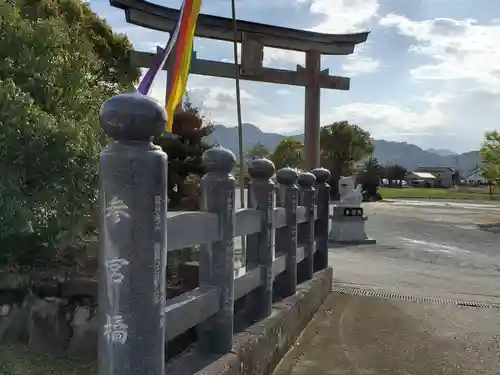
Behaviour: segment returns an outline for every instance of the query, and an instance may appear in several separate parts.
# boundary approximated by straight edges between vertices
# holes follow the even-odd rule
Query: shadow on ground
[[[400,374],[423,375],[441,374],[466,375],[498,374],[500,366],[500,325],[498,325],[498,311],[487,309],[387,300],[370,297],[355,296],[332,293],[304,332],[296,345],[281,362],[273,375],[307,375],[326,374],[331,375]]]

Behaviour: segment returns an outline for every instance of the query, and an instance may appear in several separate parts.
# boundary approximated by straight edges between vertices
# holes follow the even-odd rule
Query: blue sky
[[[500,0],[237,0],[237,15],[241,19],[330,33],[371,31],[368,42],[357,47],[352,56],[324,57],[321,69],[330,68],[330,75],[351,76],[351,91],[322,91],[321,104],[321,124],[325,125],[338,120],[348,120],[370,131],[375,138],[413,143],[425,148],[446,148],[460,153],[480,147],[485,130],[499,129],[500,97]],[[303,132],[304,88],[242,81],[242,122],[252,122],[264,131],[286,134]],[[191,76],[188,83],[190,96],[214,122],[232,126],[236,125],[235,84],[233,80],[196,76]],[[126,24],[124,13],[111,7],[107,0],[90,0],[91,7],[111,24],[116,31],[126,33],[138,50],[151,51],[158,45],[164,46],[168,38],[166,34]],[[199,58],[232,62],[232,44],[204,39],[196,39],[195,48]],[[305,54],[291,51],[265,49],[264,66],[295,69],[296,64],[304,64]],[[205,0],[201,12],[229,17],[231,12],[230,0]],[[164,102],[165,76],[159,76],[151,95]],[[155,0],[158,4],[178,8],[182,0]]]

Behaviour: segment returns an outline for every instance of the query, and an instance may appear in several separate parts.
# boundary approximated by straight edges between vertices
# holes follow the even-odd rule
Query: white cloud
[[[396,29],[398,33],[410,39],[409,52],[420,56],[418,65],[409,71],[410,77],[415,81],[433,81],[433,91],[415,102],[420,109],[416,118],[410,112],[404,116],[411,125],[417,119],[424,124],[428,124],[433,134],[425,139],[426,143],[436,143],[438,139],[448,147],[463,150],[479,147],[484,132],[498,127],[497,119],[500,108],[500,69],[497,64],[500,59],[500,24],[481,24],[472,19],[461,19],[439,18],[416,21],[400,15],[390,14],[379,20],[382,26]]]
[[[296,0],[297,4],[309,3],[309,11],[316,21],[313,27],[307,29],[311,31],[326,33],[346,33],[366,30],[368,24],[376,17],[379,6],[378,0]],[[268,66],[288,68],[292,65],[297,64],[304,65],[305,61],[305,54],[301,52],[270,48],[266,48],[264,54],[264,65]],[[351,60],[347,71],[352,71],[356,73],[365,73],[372,72],[378,68],[377,62],[370,58],[366,57],[362,59]]]
[[[276,94],[278,95],[289,96],[287,95],[292,95],[292,92],[290,90],[284,89],[278,89],[277,91],[276,89]]]
[[[406,135],[410,135],[425,134],[441,124],[444,116],[436,106],[432,106],[424,111],[420,112],[414,109],[397,104],[373,103],[367,103],[355,102],[335,107],[325,116],[329,121],[322,123],[329,123],[333,121],[346,120],[357,124],[369,131],[375,138],[383,138],[393,134]]]
[[[233,80],[229,80],[200,76],[190,76],[187,91],[191,101],[196,105],[201,107],[203,113],[215,123],[233,126],[237,124],[236,92]],[[278,114],[270,113],[274,107],[268,107],[265,101],[263,102],[260,97],[254,94],[253,90],[242,87],[240,93],[242,112],[242,120],[259,126],[263,131],[281,133],[285,134],[293,132],[302,131],[303,121],[303,113],[283,114]],[[165,102],[166,73],[160,73],[153,86],[151,92],[151,96],[162,103]],[[288,90],[280,89],[276,91],[280,95],[287,95]]]
[[[294,70],[297,64],[304,65],[305,63],[305,52],[286,50],[267,47],[264,47],[264,51],[263,66],[268,67],[287,69],[291,69]]]
[[[484,132],[498,127],[497,120],[500,109],[500,95],[482,90],[464,90],[455,92],[437,91],[429,92],[416,98],[410,98],[409,105],[404,105],[399,102],[355,102],[329,108],[323,105],[320,124],[325,125],[334,121],[347,120],[368,130],[376,138],[400,141],[408,141],[423,144],[441,145],[454,150],[461,151],[479,147]],[[196,105],[200,105],[204,113],[214,122],[231,126],[237,124],[237,120],[234,81],[200,76],[191,76],[189,82],[189,96]],[[283,113],[273,105],[269,106],[261,98],[260,91],[254,90],[254,86],[244,84],[241,93],[243,122],[250,122],[260,127],[263,131],[287,134],[303,132],[304,113],[301,106],[295,112]],[[157,79],[150,94],[164,104],[166,74],[162,73]],[[288,95],[288,89],[279,88],[274,91],[278,95]]]
[[[346,74],[350,76],[356,76],[360,74],[374,73],[379,70],[380,66],[380,62],[379,61],[367,56],[362,56],[352,55],[347,57],[347,62],[342,65],[342,71]]]
[[[194,103],[201,106],[204,113],[212,120],[216,123],[232,126],[237,124],[236,94],[233,82],[233,87],[224,86],[215,86],[213,81],[211,85],[206,83],[202,85],[191,86],[189,90],[189,94]],[[266,108],[265,104],[256,96],[252,93],[242,88],[240,91],[242,115],[242,121],[255,124],[265,132],[287,133],[299,130],[303,123],[303,114],[279,114],[269,113],[268,110],[273,108]]]
[[[446,18],[439,18],[421,21],[414,21],[400,15],[390,14],[379,21],[382,26],[396,28],[400,34],[412,39],[413,43],[409,48],[410,52],[425,56],[430,59],[410,72],[413,78],[420,80],[466,80],[474,83],[476,87],[498,92],[500,87],[500,69],[497,64],[500,59],[500,25],[483,25],[472,19],[457,20]]]
[[[423,139],[424,144],[435,142],[451,149],[465,150],[479,145],[484,131],[498,127],[497,120],[500,109],[500,70],[497,66],[500,59],[500,25],[482,25],[473,20],[438,19],[415,21],[402,16],[391,14],[379,20],[382,26],[395,30],[410,41],[409,52],[418,55],[419,59],[411,59],[417,63],[408,73],[415,81],[432,80],[433,91],[421,96],[419,91],[423,85],[408,87],[408,96],[393,98],[399,102],[390,102],[383,99],[364,103],[354,98],[352,103],[330,108],[322,106],[321,125],[338,120],[347,120],[358,124],[369,131],[377,138],[415,142]],[[294,133],[303,131],[303,105],[293,108],[293,112],[288,114],[279,106],[275,105],[276,101],[295,100],[298,94],[283,87],[270,90],[266,87],[254,87],[242,81],[243,122],[252,122],[268,132]],[[348,0],[344,1],[309,0],[311,12],[321,16],[314,28],[320,31],[348,32],[362,29],[377,17],[378,3],[374,1]],[[236,125],[236,113],[234,81],[196,76],[189,79],[190,96],[214,122],[230,125]],[[380,62],[370,57],[367,50],[368,46],[364,44],[356,47],[356,53],[345,58],[341,71],[350,76],[377,71],[381,67]],[[304,64],[305,53],[272,49],[265,49],[265,64],[295,70],[295,64]],[[153,88],[153,96],[164,102],[165,79],[160,76]],[[233,51],[228,47],[224,57],[230,57]],[[365,9],[357,13],[352,11],[357,7]]]
[[[380,5],[378,0],[310,0],[310,13],[320,16],[319,21],[311,30],[326,33],[344,33],[362,30],[373,18],[377,16],[377,12]],[[298,0],[297,3],[302,3],[306,0]]]
[[[414,100],[411,105],[406,106],[396,102],[382,103],[369,103],[355,102],[335,107],[322,114],[322,125],[335,121],[344,120],[355,123],[367,130],[376,138],[399,141],[407,141],[445,147],[456,150],[461,152],[479,148],[484,132],[498,129],[497,115],[500,110],[500,93],[492,93],[487,91],[472,89],[454,93],[448,92],[429,92]]]
[[[217,86],[197,86],[189,88],[188,92],[191,98],[202,105],[204,109],[209,111],[224,112],[231,110],[235,110],[236,100],[236,92],[234,88],[233,89]],[[255,96],[244,90],[240,90],[240,100],[242,105],[251,106],[255,105],[258,102]]]

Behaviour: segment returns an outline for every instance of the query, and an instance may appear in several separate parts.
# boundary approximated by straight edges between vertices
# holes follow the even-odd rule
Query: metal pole
[[[233,48],[235,72],[236,92],[236,106],[237,110],[239,154],[240,172],[239,180],[240,190],[239,188],[240,196],[240,207],[245,208],[245,193],[244,195],[245,186],[244,169],[245,171],[244,160],[242,119],[241,110],[240,85],[240,75],[239,62],[237,50],[237,37],[238,35],[236,17],[236,9],[235,0],[231,0],[233,28]],[[245,237],[241,237],[243,255],[245,251],[246,246],[245,241]]]
[[[237,50],[237,34],[236,11],[235,0],[231,0],[232,11],[233,29],[233,37],[234,35],[233,46],[234,62],[236,74],[235,73],[236,89],[236,98],[237,116],[238,126],[239,148],[240,175],[239,179],[240,185],[240,202],[242,209],[244,206],[244,176],[242,168],[244,168],[243,141],[242,117],[241,112],[240,84],[240,77],[239,62]]]

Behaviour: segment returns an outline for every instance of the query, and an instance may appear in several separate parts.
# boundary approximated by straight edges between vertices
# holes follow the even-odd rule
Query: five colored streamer
[[[145,95],[149,94],[153,83],[157,75],[163,68],[172,51],[175,51],[172,57],[174,63],[172,68],[168,72],[170,84],[170,90],[167,94],[166,108],[168,116],[167,131],[172,131],[173,116],[176,108],[181,102],[184,95],[190,68],[191,57],[193,49],[193,43],[196,24],[201,8],[202,0],[184,0],[180,10],[180,17],[174,30],[166,47],[158,52],[155,62],[143,78],[138,87],[138,91]]]

